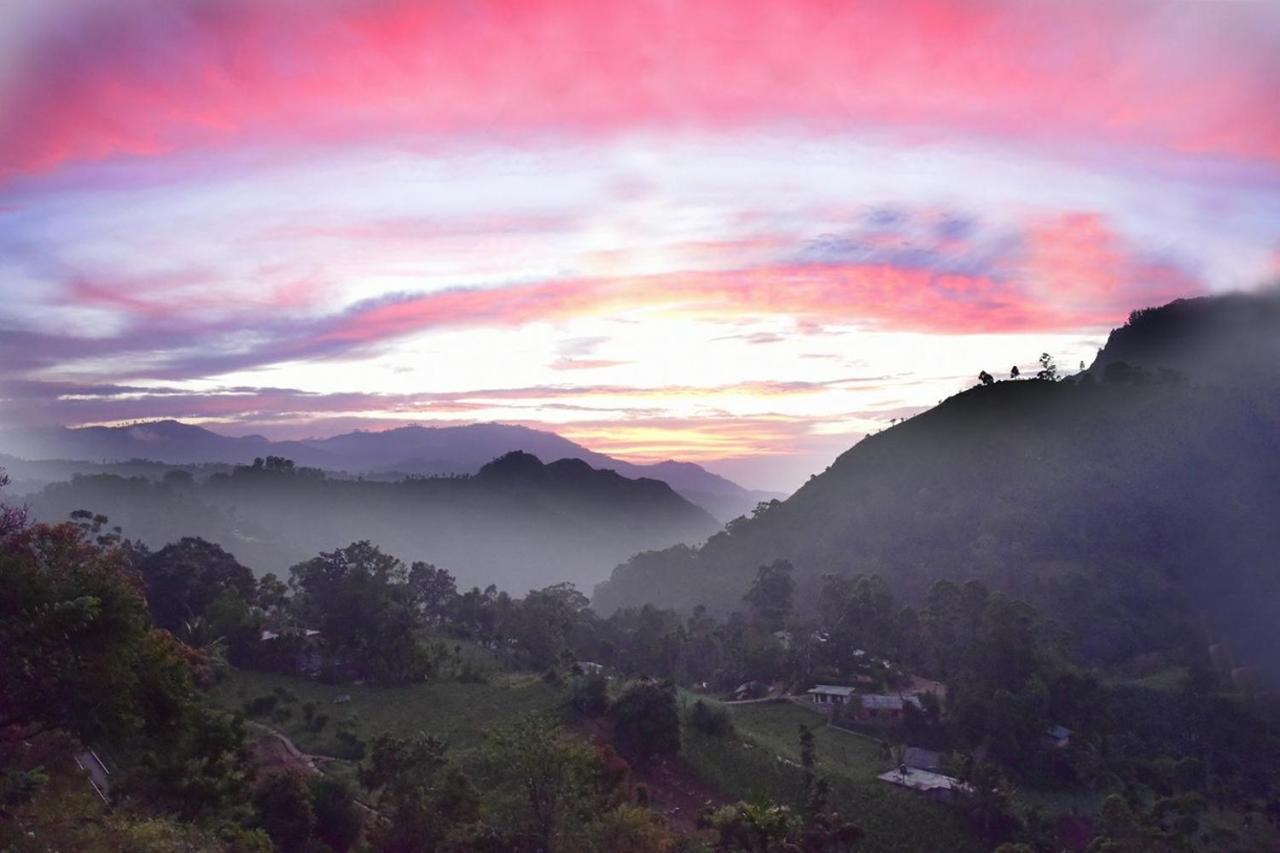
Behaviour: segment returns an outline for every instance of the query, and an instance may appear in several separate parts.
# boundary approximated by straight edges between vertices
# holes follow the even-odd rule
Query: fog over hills
[[[224,547],[256,572],[286,575],[289,567],[317,553],[367,538],[403,560],[431,562],[455,574],[460,586],[496,584],[515,593],[566,580],[588,589],[620,561],[636,550],[699,541],[720,527],[717,521],[658,480],[625,478],[615,472],[596,470],[580,460],[564,459],[545,465],[531,454],[512,452],[484,466],[474,475],[380,481],[329,478],[317,469],[299,469],[273,458],[263,465],[238,466],[200,481],[184,475],[155,479],[106,475],[83,476],[47,487],[29,500],[36,519],[57,521],[82,508],[106,514],[127,536],[154,548],[186,536],[200,536]]]
[[[506,452],[521,450],[545,460],[578,459],[597,469],[613,470],[624,477],[659,479],[724,522],[749,511],[759,502],[779,495],[748,490],[693,463],[670,461],[639,465],[597,453],[556,434],[515,425],[489,423],[449,427],[409,426],[377,432],[357,431],[326,438],[277,442],[258,435],[232,437],[198,426],[167,420],[126,426],[14,431],[0,436],[0,452],[27,460],[78,460],[96,464],[147,460],[173,464],[247,464],[257,457],[278,456],[293,460],[297,465],[388,479],[409,475],[471,474]],[[29,466],[17,466],[13,476],[39,480],[40,471]],[[50,469],[48,480],[61,479],[66,467]]]
[[[1088,372],[1059,381],[1024,379],[976,386],[901,424],[864,439],[789,499],[711,538],[704,547],[637,555],[597,589],[595,604],[603,612],[647,602],[689,608],[700,602],[722,612],[735,608],[759,565],[775,559],[789,559],[811,607],[824,574],[879,574],[899,593],[917,601],[938,578],[977,578],[1032,601],[1052,614],[1073,634],[1085,658],[1115,663],[1132,654],[1180,642],[1185,626],[1237,664],[1263,667],[1274,682],[1280,675],[1280,339],[1280,292],[1192,299],[1134,313],[1126,327],[1116,330]]]

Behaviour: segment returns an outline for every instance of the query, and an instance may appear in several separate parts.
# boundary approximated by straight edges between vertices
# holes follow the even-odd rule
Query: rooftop
[[[957,779],[938,773],[904,766],[881,774],[877,778],[882,781],[924,792],[939,791],[967,791],[972,787]]]
[[[867,694],[860,697],[863,708],[869,710],[900,710],[908,703],[914,705],[918,708],[922,706],[918,697],[913,696]]]
[[[853,695],[857,689],[853,687],[820,684],[805,692],[812,694],[835,695],[846,697]]]

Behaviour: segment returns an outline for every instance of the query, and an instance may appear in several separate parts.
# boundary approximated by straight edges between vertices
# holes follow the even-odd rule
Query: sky
[[[19,0],[0,6],[0,426],[116,424],[173,417],[227,433],[296,438],[360,429],[498,421],[554,430],[595,450],[636,461],[693,460],[751,487],[791,490],[859,439],[971,385],[981,369],[1002,377],[1049,351],[1069,371],[1088,361],[1130,310],[1183,297],[1262,286],[1280,275],[1280,4],[1229,0],[1039,2],[640,0],[438,0],[175,0],[171,2]]]

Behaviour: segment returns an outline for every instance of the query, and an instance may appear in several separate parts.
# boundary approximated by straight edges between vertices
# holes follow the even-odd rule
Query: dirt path
[[[259,732],[261,736],[255,740],[251,746],[253,761],[260,773],[267,774],[282,772],[300,772],[305,776],[324,774],[323,765],[336,761],[333,757],[303,753],[286,734],[269,726],[249,720],[248,725]],[[354,797],[353,802],[362,810],[371,815],[381,816],[371,804]]]
[[[268,773],[290,771],[311,775],[322,772],[318,766],[329,759],[304,753],[282,732],[260,723],[249,721],[247,725],[261,735],[252,742],[251,749],[254,762],[261,772]]]

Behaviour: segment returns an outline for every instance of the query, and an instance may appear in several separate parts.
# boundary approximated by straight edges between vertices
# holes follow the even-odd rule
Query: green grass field
[[[311,679],[233,669],[226,679],[213,690],[214,701],[228,710],[240,710],[246,701],[269,693],[279,686],[298,696],[298,703],[289,705],[293,714],[283,722],[260,720],[286,733],[302,751],[323,755],[339,754],[335,737],[337,723],[354,714],[358,720],[354,731],[366,742],[384,731],[404,735],[422,732],[443,739],[456,756],[479,747],[484,732],[529,713],[555,711],[563,705],[563,694],[531,675],[494,676],[487,684],[447,682],[418,684],[400,687],[380,687],[324,684]],[[316,714],[327,714],[330,722],[319,732],[311,731],[304,722],[301,706],[308,702],[316,702]],[[334,700],[346,694],[351,701],[335,705]]]
[[[831,784],[832,806],[867,832],[858,849],[878,853],[907,853],[911,851],[968,851],[981,849],[966,833],[962,819],[949,808],[889,787],[874,778],[889,766],[876,740],[827,727],[823,716],[790,702],[729,706],[737,732],[733,738],[714,738],[686,728],[684,732],[685,761],[707,782],[731,796],[748,800],[761,795],[782,802],[795,803],[800,791],[799,726],[806,723],[814,733],[818,773]],[[691,703],[692,694],[681,697]]]
[[[871,738],[829,727],[823,714],[789,702],[730,706],[736,729],[749,735],[753,742],[792,762],[799,763],[799,727],[806,724],[814,735],[818,772],[826,774],[837,775],[855,782],[871,782],[890,765],[879,742]]]

